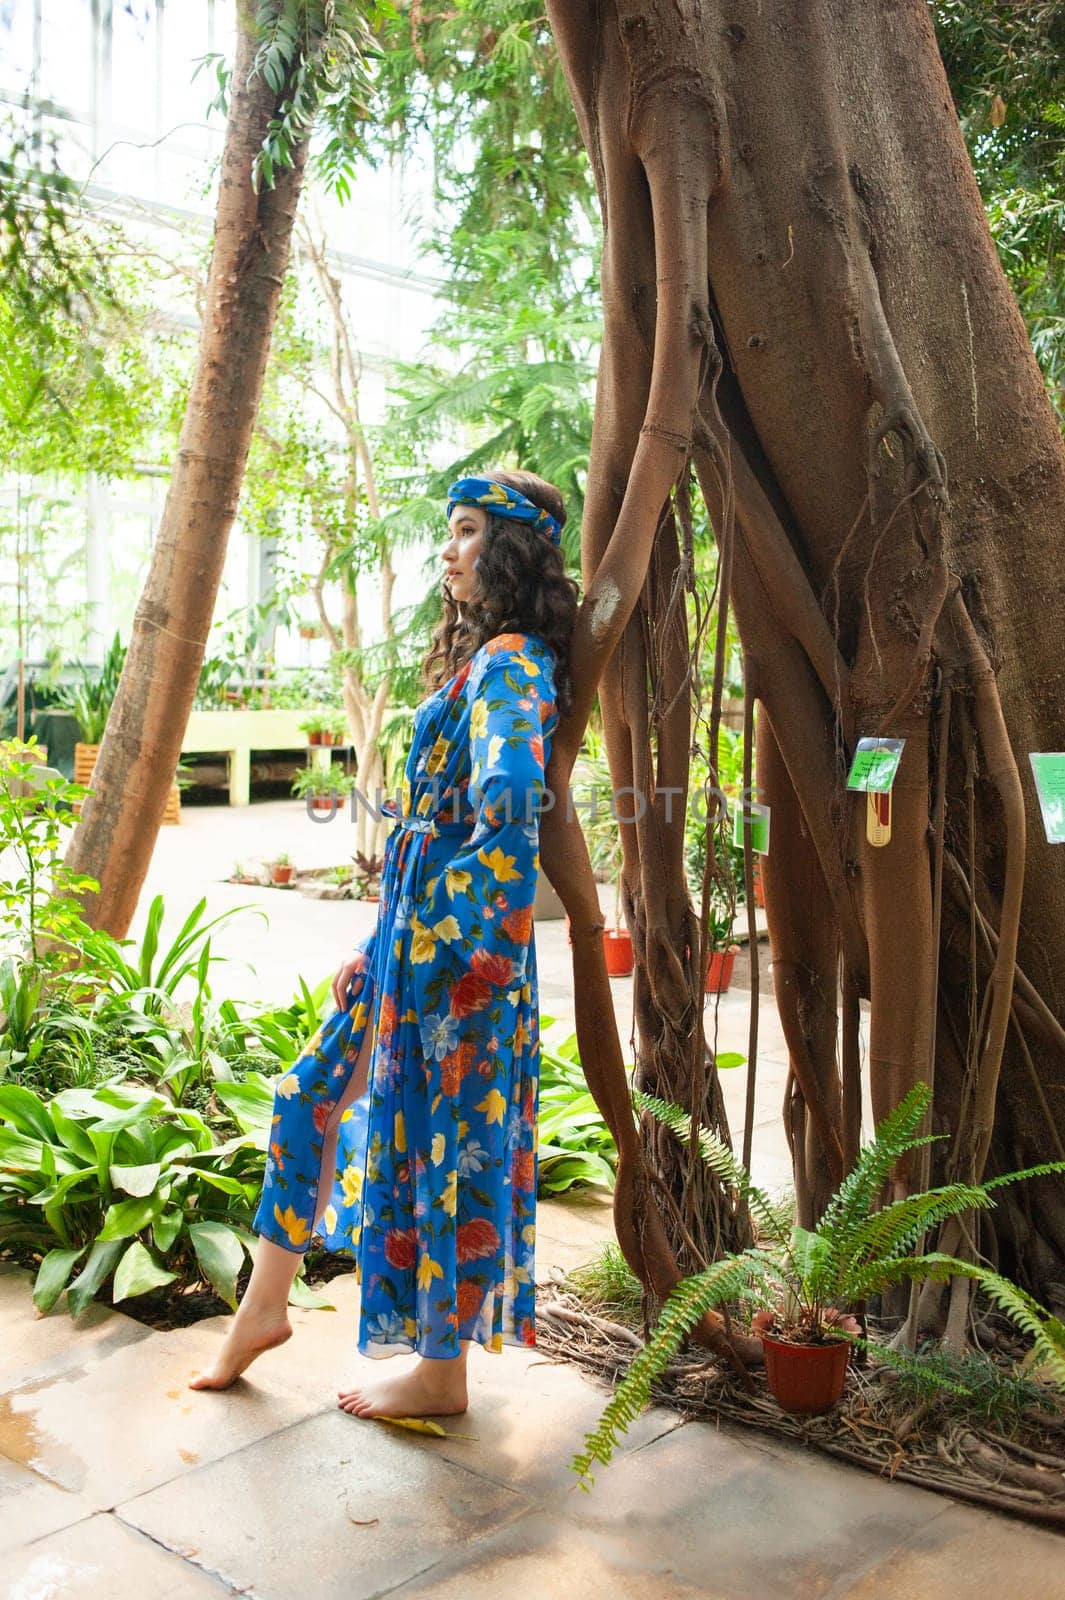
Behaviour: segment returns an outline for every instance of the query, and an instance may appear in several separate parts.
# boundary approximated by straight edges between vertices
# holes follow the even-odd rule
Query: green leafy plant
[[[345,795],[350,792],[354,782],[353,778],[343,772],[339,766],[334,765],[327,768],[308,767],[300,770],[293,779],[291,793],[296,796],[328,797]]]
[[[807,1230],[792,1223],[790,1213],[755,1184],[732,1150],[709,1129],[698,1129],[700,1152],[710,1169],[746,1203],[759,1236],[756,1246],[712,1263],[706,1270],[683,1279],[666,1300],[650,1340],[636,1357],[573,1466],[585,1488],[592,1462],[608,1463],[619,1438],[650,1399],[651,1386],[669,1364],[687,1334],[707,1311],[740,1299],[764,1308],[766,1332],[801,1342],[822,1342],[833,1337],[867,1345],[860,1334],[849,1333],[839,1318],[890,1286],[926,1279],[970,1278],[1034,1342],[1033,1350],[1057,1382],[1065,1383],[1065,1326],[1016,1285],[993,1271],[939,1252],[911,1253],[928,1231],[951,1215],[994,1206],[994,1190],[1012,1182],[1065,1170],[1065,1162],[1045,1164],[973,1184],[950,1183],[882,1206],[880,1201],[887,1179],[902,1155],[938,1137],[918,1134],[932,1099],[928,1085],[918,1084],[877,1128],[876,1135],[828,1205],[816,1229]],[[632,1095],[637,1109],[649,1111],[685,1141],[690,1137],[691,1119],[682,1109],[637,1091]],[[915,1360],[876,1344],[876,1356],[892,1365],[913,1369]]]
[[[235,1307],[235,1283],[246,1249],[255,1244],[248,1230],[263,1178],[265,1140],[250,1132],[219,1142],[199,1112],[175,1106],[148,1087],[129,1083],[65,1090],[48,1103],[23,1085],[0,1084],[0,1244],[44,1251],[32,1297],[39,1311],[48,1311],[69,1284],[68,1307],[75,1317],[109,1280],[115,1303],[166,1284],[205,1278],[228,1305]]]
[[[21,958],[43,968],[64,969],[87,932],[77,894],[100,887],[95,879],[71,872],[63,862],[64,831],[78,820],[74,805],[90,791],[84,786],[73,783],[41,764],[34,753],[38,743],[33,736],[27,741],[12,740],[0,742],[0,857],[9,864],[0,880],[0,935],[9,947],[13,945]]]
[[[613,1190],[617,1163],[616,1145],[583,1077],[575,1033],[554,1048],[540,1043],[538,1135],[538,1194],[555,1194],[582,1183]],[[541,1029],[552,1019],[541,1017]]]
[[[104,659],[99,674],[95,675],[84,667],[79,668],[80,680],[73,686],[60,686],[53,701],[56,706],[71,712],[78,721],[82,742],[95,746],[101,742],[122,673],[126,652],[117,631]]]

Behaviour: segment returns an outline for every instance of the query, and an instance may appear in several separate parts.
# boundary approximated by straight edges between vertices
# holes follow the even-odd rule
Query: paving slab
[[[336,1410],[290,1427],[151,1492],[117,1506],[122,1520],[238,1590],[248,1589],[262,1600],[369,1600],[411,1580],[457,1549],[476,1551],[478,1544],[529,1508],[527,1497],[422,1448],[427,1441],[384,1424],[358,1420]]]
[[[611,1536],[563,1523],[542,1512],[532,1512],[469,1551],[445,1559],[416,1578],[389,1592],[389,1600],[409,1600],[428,1595],[435,1600],[498,1600],[502,1596],[526,1594],[556,1600],[680,1600],[727,1600],[726,1594],[705,1578],[697,1584],[680,1579],[672,1570],[667,1549],[625,1550]]]
[[[0,1456],[0,1557],[39,1538],[87,1518],[93,1513],[89,1504],[80,1497],[47,1482],[25,1467]]]
[[[1012,1600],[1023,1593],[1024,1600],[1061,1600],[1065,1593],[1065,1542],[1061,1535],[993,1513],[947,1501],[945,1510],[851,1586],[838,1592],[849,1600],[959,1600]]]
[[[65,1293],[46,1316],[38,1316],[32,1300],[33,1273],[9,1263],[0,1263],[0,1392],[109,1358],[116,1350],[144,1339],[152,1329],[99,1302],[92,1302],[75,1322],[68,1313]]]
[[[561,1497],[548,1507],[580,1527],[610,1535],[633,1562],[648,1550],[669,1550],[675,1576],[692,1584],[708,1579],[727,1600],[763,1600],[770,1593],[790,1600],[818,1600],[852,1593],[851,1585],[941,1515],[950,1503],[935,1494],[900,1484],[886,1485],[875,1478],[778,1441],[763,1441],[695,1420],[598,1470],[591,1493]]]
[[[0,1559],[0,1592],[10,1600],[219,1600],[231,1593],[218,1581],[106,1514],[101,1514],[26,1545],[22,1550]]]
[[[242,1381],[227,1397],[224,1412],[218,1407],[218,1395],[187,1388],[188,1377],[207,1368],[217,1349],[217,1337],[193,1327],[168,1333],[153,1332],[147,1338],[113,1351],[108,1358],[34,1381],[0,1395],[0,1453],[60,1487],[81,1494],[93,1510],[111,1509],[118,1501],[155,1486],[312,1414],[319,1406],[292,1393],[267,1372],[258,1376],[254,1387]]]

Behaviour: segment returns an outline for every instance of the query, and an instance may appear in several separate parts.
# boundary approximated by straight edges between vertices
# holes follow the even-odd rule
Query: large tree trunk
[[[127,931],[150,862],[198,682],[261,391],[307,153],[306,141],[297,145],[292,166],[278,170],[275,188],[252,189],[252,166],[268,126],[292,88],[287,78],[279,93],[259,75],[247,81],[256,48],[254,0],[238,0],[238,38],[207,293],[198,357],[167,497],[146,583],[136,613],[124,670],[98,758],[91,795],[69,846],[67,865],[100,881],[99,892],[86,897],[86,918],[121,938]]]
[[[760,707],[759,779],[776,814],[765,875],[776,993],[792,1061],[789,1123],[802,1219],[814,1217],[855,1151],[858,995],[871,1001],[868,1077],[878,1119],[919,1079],[935,1079],[935,1129],[953,1136],[934,1166],[964,1179],[1060,1156],[1065,1128],[1065,855],[1045,845],[1026,753],[1064,747],[1060,530],[1065,512],[1065,455],[1023,323],[996,257],[923,0],[604,0],[599,7],[549,0],[549,11],[597,178],[604,219],[604,344],[584,535],[592,572],[619,518],[628,527],[658,525],[667,502],[660,476],[645,470],[649,440],[674,453],[673,482],[692,459],[714,523]],[[984,1248],[1051,1303],[1065,1297],[1065,1185],[1042,1178],[1001,1202],[983,1236]],[[905,737],[888,846],[866,843],[864,798],[845,791],[849,754],[862,733]],[[624,639],[635,658],[625,695],[605,705],[618,783],[630,782],[647,620]],[[673,764],[688,727],[661,725],[658,760]],[[662,585],[678,565],[668,517],[658,533]]]

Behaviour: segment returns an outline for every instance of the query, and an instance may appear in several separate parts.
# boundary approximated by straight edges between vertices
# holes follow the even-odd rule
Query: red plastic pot
[[[273,865],[270,870],[272,882],[277,885],[284,885],[291,882],[294,872],[294,866],[290,865],[286,866]]]
[[[810,1345],[793,1344],[762,1334],[768,1385],[780,1408],[792,1414],[813,1415],[827,1411],[838,1402],[843,1392],[851,1346],[844,1340],[834,1339],[824,1344]]]
[[[603,935],[605,961],[608,974],[612,976],[630,975],[633,970],[633,954],[631,938],[627,930],[616,931],[606,928]]]
[[[731,946],[726,951],[714,950],[709,953],[705,991],[707,993],[722,993],[728,990],[731,980],[738,946]]]

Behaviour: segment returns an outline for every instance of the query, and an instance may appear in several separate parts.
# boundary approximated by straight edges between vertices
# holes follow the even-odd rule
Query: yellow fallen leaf
[[[418,1432],[442,1437],[446,1437],[446,1431],[441,1424],[426,1419],[406,1417],[405,1418],[380,1416],[376,1420],[391,1423]]]

